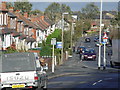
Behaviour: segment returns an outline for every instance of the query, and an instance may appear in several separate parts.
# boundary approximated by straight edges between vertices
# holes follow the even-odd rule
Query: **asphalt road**
[[[101,68],[99,71],[98,68],[97,64],[98,60],[96,58],[96,61],[82,61],[79,59],[79,55],[75,53],[74,53],[71,59],[70,57],[69,60],[66,61],[62,66],[56,67],[55,73],[56,77],[53,75],[54,77],[49,79],[48,82],[48,89],[51,88],[72,88],[70,89],[75,88],[119,88],[120,78],[119,79],[120,72],[119,74],[120,70],[115,68],[111,68],[109,62],[110,57],[106,57],[108,61],[107,62],[106,70],[104,70]],[[89,48],[94,48],[98,53],[98,47],[95,47],[95,43],[93,41],[89,43],[84,43],[84,39],[80,39],[80,41],[76,46],[76,47],[80,45],[83,45]],[[94,37],[90,37],[91,39],[92,41]],[[101,65],[102,66],[103,62],[101,61],[102,62]],[[102,51],[103,53],[103,50]]]

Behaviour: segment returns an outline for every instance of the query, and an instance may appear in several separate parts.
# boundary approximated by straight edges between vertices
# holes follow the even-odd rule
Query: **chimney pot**
[[[24,14],[25,19],[26,18],[28,18],[28,13],[26,11]]]
[[[14,11],[14,7],[10,7],[9,10],[9,12],[13,12]]]

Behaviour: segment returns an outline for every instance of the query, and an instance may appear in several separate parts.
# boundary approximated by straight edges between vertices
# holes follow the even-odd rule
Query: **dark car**
[[[79,54],[80,53],[80,49],[81,47],[84,53],[86,51],[86,48],[83,46],[79,46],[77,49],[77,52],[75,53]]]
[[[94,39],[94,42],[98,42],[99,40],[98,36],[97,38],[96,36]]]
[[[85,42],[90,42],[91,41],[89,37],[87,38],[85,38]]]
[[[96,60],[96,54],[95,50],[91,48],[92,49],[88,49],[83,53],[82,57],[82,60]]]

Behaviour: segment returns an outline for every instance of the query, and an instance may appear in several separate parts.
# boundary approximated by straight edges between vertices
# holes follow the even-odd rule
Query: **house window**
[[[32,28],[29,28],[29,36],[33,35],[32,34]]]
[[[1,16],[1,25],[3,25],[3,13]]]
[[[18,25],[18,32],[22,32],[23,26],[22,27],[23,22],[19,22]]]
[[[24,32],[23,32],[26,36],[26,28],[24,26]]]
[[[37,31],[37,36],[39,36],[39,31]]]
[[[11,18],[10,21],[10,27],[11,29],[15,29],[16,27],[16,18]]]
[[[2,14],[0,12],[0,25],[2,25]]]

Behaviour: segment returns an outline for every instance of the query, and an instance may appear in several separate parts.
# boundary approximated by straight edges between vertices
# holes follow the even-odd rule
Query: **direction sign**
[[[62,48],[62,42],[57,42],[56,48],[57,47],[58,48]]]

